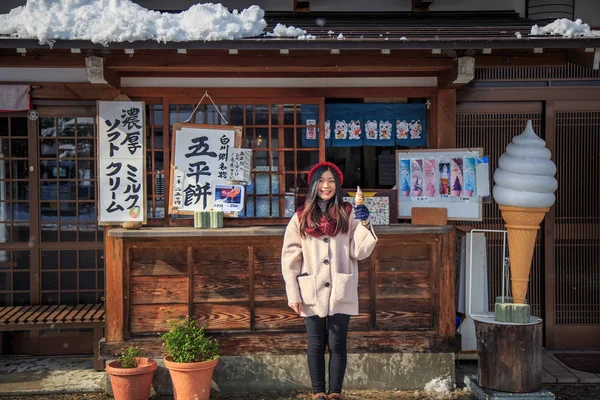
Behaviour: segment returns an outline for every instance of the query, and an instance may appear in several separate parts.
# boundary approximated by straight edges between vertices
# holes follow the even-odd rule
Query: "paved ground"
[[[7,357],[0,361],[0,400],[107,400],[111,398],[100,392],[104,391],[104,372],[94,372],[91,358],[29,358]],[[430,400],[437,399],[470,400],[475,399],[468,393],[459,390],[448,396],[438,396],[419,391],[411,392],[389,391],[345,391],[347,400]],[[542,385],[555,394],[557,400],[600,400],[600,384],[569,384],[560,385],[546,384]],[[287,393],[239,394],[240,395],[215,393],[211,398],[217,400],[291,400],[308,399],[310,395],[306,392]],[[462,370],[470,372],[475,364],[464,363]],[[46,394],[34,396],[27,394],[27,390],[39,392],[43,389]],[[457,371],[457,385],[462,383],[462,372],[460,367]],[[14,393],[14,388],[19,389],[20,395],[3,396],[2,393]],[[51,394],[65,389],[74,394]],[[152,397],[152,400],[171,400],[169,397]]]
[[[555,394],[557,400],[600,400],[600,385],[590,385],[579,384],[575,385],[543,385],[548,389]],[[349,391],[345,393],[348,400],[432,400],[436,398],[422,393],[371,391]],[[308,393],[274,393],[255,395],[214,395],[210,399],[221,400],[287,400],[308,399]],[[105,400],[112,399],[103,394],[82,394],[80,395],[61,395],[23,396],[4,397],[0,396],[0,400]],[[445,399],[462,400],[471,400],[475,398],[463,392],[457,392],[451,397]],[[166,397],[152,397],[151,400],[169,400],[172,398]]]
[[[372,400],[426,400],[441,399],[464,400],[469,400],[473,399],[470,395],[466,394],[461,391],[455,393],[451,396],[436,397],[429,394],[414,392],[384,391],[347,391],[345,394],[347,400],[363,400],[367,399]],[[303,392],[295,392],[293,393],[275,393],[248,395],[246,394],[235,395],[231,394],[223,395],[216,394],[211,396],[211,399],[220,400],[289,400],[310,399],[309,393]],[[21,396],[15,397],[0,397],[1,400],[39,400],[43,399],[52,400],[106,400],[111,398],[101,394],[88,394],[86,395],[49,395],[34,397],[25,397]],[[151,400],[168,400],[173,399],[170,397],[151,397]]]

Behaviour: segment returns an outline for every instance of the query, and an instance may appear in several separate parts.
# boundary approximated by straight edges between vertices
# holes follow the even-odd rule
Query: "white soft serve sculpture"
[[[556,200],[554,193],[558,186],[555,178],[556,166],[551,159],[551,152],[546,147],[545,141],[538,137],[533,129],[531,120],[529,120],[523,133],[513,138],[498,162],[499,166],[494,173],[494,180],[493,197],[499,205],[508,233],[512,293],[515,303],[522,304],[526,297],[533,254],[537,232],[544,217]]]

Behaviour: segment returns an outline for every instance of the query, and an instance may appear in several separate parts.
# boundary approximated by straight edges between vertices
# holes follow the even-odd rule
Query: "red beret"
[[[341,170],[334,164],[330,162],[320,162],[313,166],[310,170],[308,174],[308,181],[310,185],[310,183],[312,179],[312,176],[316,170],[322,167],[328,167],[334,172],[337,174],[340,182],[340,187],[343,183],[343,175]]]

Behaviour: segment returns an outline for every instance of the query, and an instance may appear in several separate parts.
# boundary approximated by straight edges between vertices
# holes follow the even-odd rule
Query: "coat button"
[[[329,284],[331,283],[328,282],[324,283],[325,288],[326,287],[329,287],[331,285]]]
[[[324,238],[324,243],[329,243],[329,238]]]
[[[326,265],[330,264],[329,263],[329,259],[326,259],[322,262]]]

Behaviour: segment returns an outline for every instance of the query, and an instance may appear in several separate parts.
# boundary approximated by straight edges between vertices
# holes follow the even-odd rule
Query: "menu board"
[[[448,212],[448,219],[457,220],[469,220],[482,221],[482,196],[488,196],[487,190],[477,190],[482,181],[489,180],[489,177],[477,177],[477,164],[482,161],[482,149],[434,149],[430,150],[396,150],[396,184],[398,192],[398,218],[410,218],[413,207],[447,208]]]

